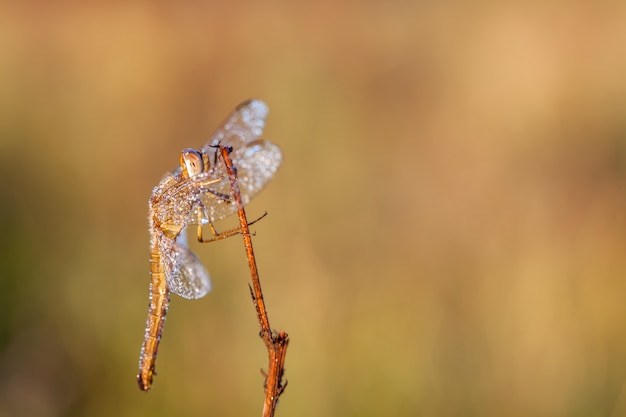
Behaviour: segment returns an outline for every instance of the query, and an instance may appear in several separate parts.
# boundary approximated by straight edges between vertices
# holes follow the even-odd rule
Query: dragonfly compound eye
[[[181,166],[188,177],[193,177],[203,172],[204,168],[204,160],[202,154],[196,150],[192,149],[186,149],[181,152],[180,162]]]

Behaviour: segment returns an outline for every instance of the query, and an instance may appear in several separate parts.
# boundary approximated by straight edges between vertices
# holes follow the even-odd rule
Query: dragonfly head
[[[184,176],[191,178],[195,177],[209,167],[208,158],[204,153],[194,149],[188,148],[181,151],[180,162]]]

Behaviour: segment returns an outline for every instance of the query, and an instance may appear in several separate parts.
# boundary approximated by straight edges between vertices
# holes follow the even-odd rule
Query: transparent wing
[[[202,149],[207,152],[215,152],[214,147],[219,144],[223,146],[231,146],[235,149],[241,148],[246,144],[258,139],[262,133],[265,124],[265,120],[269,112],[268,106],[263,101],[252,99],[239,104],[236,108],[218,128],[207,143]]]
[[[176,294],[184,298],[191,299],[196,299],[204,297],[211,289],[211,281],[208,273],[194,253],[189,250],[186,246],[186,231],[184,230],[178,237],[173,245],[171,253],[174,258],[173,262],[169,262],[172,268],[166,268],[166,280],[169,289]]]
[[[274,176],[282,161],[282,154],[279,147],[266,140],[255,140],[240,148],[234,149],[230,156],[237,171],[238,183],[244,205],[248,203]],[[201,217],[204,222],[221,220],[237,211],[237,207],[231,192],[231,186],[224,163],[220,160],[214,168],[215,176],[225,178],[220,182],[210,186],[210,191],[201,195],[202,209]],[[198,216],[198,211],[196,211],[196,219]]]

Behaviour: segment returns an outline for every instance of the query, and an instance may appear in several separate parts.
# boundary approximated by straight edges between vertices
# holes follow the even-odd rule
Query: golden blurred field
[[[286,330],[292,338],[286,361],[288,385],[277,416],[626,416],[626,2],[590,2],[240,2],[69,2],[58,4],[31,1],[1,3],[0,18],[0,416],[245,416],[261,414],[266,355],[247,288],[247,266],[240,238],[193,247],[213,275],[214,291],[196,302],[173,297],[159,353],[154,389],[144,395],[134,381],[147,311],[148,267],[147,199],[163,174],[176,166],[180,149],[200,146],[235,105],[251,96],[266,101],[271,110],[264,136],[282,147],[286,160],[269,187],[248,208],[251,217],[270,212],[257,226],[254,242],[273,328]]]

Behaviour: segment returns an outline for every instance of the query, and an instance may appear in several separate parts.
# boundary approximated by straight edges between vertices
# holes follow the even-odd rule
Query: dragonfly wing
[[[265,120],[269,112],[268,106],[262,101],[253,99],[244,102],[239,105],[235,109],[214,133],[209,141],[202,149],[206,151],[215,151],[214,147],[219,144],[223,146],[231,146],[236,149],[259,138],[263,130],[265,124]]]
[[[243,203],[247,204],[273,177],[282,162],[282,154],[279,147],[266,140],[256,140],[234,150],[230,156],[237,171],[238,183]],[[216,168],[216,177],[222,176],[225,180],[211,186],[211,191],[202,195],[202,205],[204,209],[204,216],[207,220],[218,221],[232,214],[238,210],[233,197],[230,182],[222,160]],[[224,200],[224,196],[229,197]]]
[[[263,140],[257,140],[248,144],[244,147],[236,150],[232,158],[237,171],[238,182],[241,194],[244,204],[247,204],[253,196],[257,194],[273,177],[282,161],[282,154],[280,148],[269,141]]]
[[[196,299],[204,297],[211,289],[211,284],[210,277],[207,271],[193,252],[186,247],[186,231],[184,230],[173,245],[172,251],[174,258],[173,266],[168,273],[166,268],[166,280],[169,289],[176,294],[184,298],[191,299]]]
[[[282,160],[281,150],[275,145],[265,140],[258,139],[262,133],[269,110],[266,104],[259,100],[250,100],[240,104],[214,133],[208,143],[202,149],[209,155],[212,167],[206,174],[206,178],[202,175],[194,178],[195,184],[204,182],[202,194],[198,196],[199,201],[191,212],[187,220],[188,224],[204,224],[220,220],[236,212],[237,210],[224,162],[222,162],[218,145],[232,147],[231,159],[236,168],[241,195],[244,204],[248,203],[267,183],[274,175]],[[219,181],[208,184],[206,179],[216,179]]]

